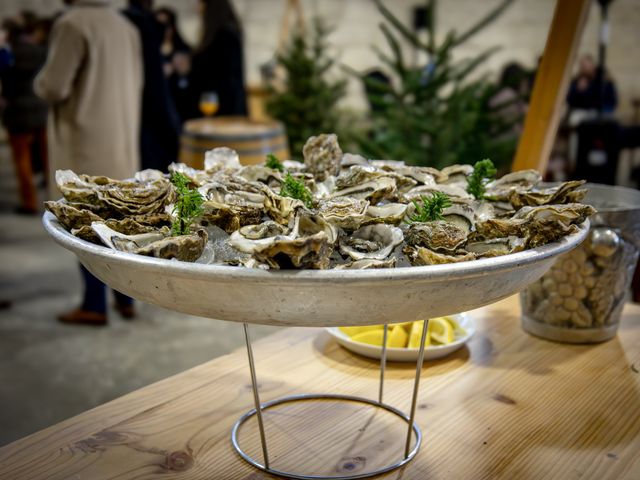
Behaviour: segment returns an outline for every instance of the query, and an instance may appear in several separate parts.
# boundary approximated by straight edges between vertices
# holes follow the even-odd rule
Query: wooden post
[[[570,80],[572,67],[592,0],[557,0],[555,11],[542,58],[536,77],[529,108],[513,165],[513,170],[528,169],[537,169],[544,174],[556,134],[560,116]]]

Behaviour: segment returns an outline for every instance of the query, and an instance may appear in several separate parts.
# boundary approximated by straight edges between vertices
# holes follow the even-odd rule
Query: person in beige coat
[[[34,91],[51,105],[48,128],[51,172],[61,168],[91,175],[104,175],[118,179],[131,177],[139,168],[139,139],[143,78],[141,44],[138,32],[122,15],[113,8],[109,0],[75,0],[70,9],[55,22],[50,42],[50,49],[46,63],[34,82]]]
[[[74,0],[71,8],[55,22],[50,42],[50,48],[46,63],[34,81],[34,92],[50,104],[48,127],[49,159],[52,173],[59,169],[70,169],[78,173],[106,176],[121,179],[132,177],[139,168],[139,134],[141,115],[143,76],[141,44],[138,32],[124,17],[111,7],[109,0]],[[85,289],[82,307],[58,317],[61,322],[103,325],[107,323],[105,285],[81,266]],[[116,307],[124,317],[130,318],[134,315],[132,299],[116,292]]]

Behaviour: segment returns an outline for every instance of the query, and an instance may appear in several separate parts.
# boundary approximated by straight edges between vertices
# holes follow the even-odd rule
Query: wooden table
[[[445,359],[425,364],[417,420],[424,432],[424,444],[416,459],[403,469],[379,478],[400,479],[640,479],[640,306],[627,305],[618,338],[596,346],[561,345],[531,337],[520,330],[518,299],[514,297],[475,312],[479,331],[467,347]],[[18,441],[0,449],[0,478],[9,480],[62,479],[260,479],[273,478],[249,467],[233,452],[229,438],[230,427],[243,412],[253,407],[245,353],[242,349],[132,393]],[[402,448],[395,423],[386,421],[384,415],[355,412],[352,406],[331,405],[319,417],[300,410],[305,407],[298,404],[287,411],[269,412],[264,416],[274,467],[324,467],[334,472],[352,470],[382,462]],[[348,353],[319,329],[290,328],[254,343],[262,401],[293,393],[329,391],[373,397],[377,395],[378,363]],[[412,365],[389,364],[384,399],[407,412],[414,370]],[[248,425],[241,439],[258,459],[261,455],[254,425]],[[283,435],[284,424],[297,426],[296,435]],[[315,446],[323,440],[329,446],[321,450]],[[326,431],[332,417],[339,422]]]

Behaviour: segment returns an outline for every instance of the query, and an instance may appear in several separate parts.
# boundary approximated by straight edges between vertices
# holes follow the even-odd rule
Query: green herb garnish
[[[267,155],[267,159],[265,163],[265,166],[272,169],[277,170],[281,172],[284,172],[284,166],[276,156],[271,153]]]
[[[451,206],[452,203],[447,194],[435,190],[429,198],[421,195],[422,206],[415,199],[413,202],[415,209],[415,213],[410,218],[410,222],[427,222],[441,220],[444,218],[442,214],[444,209]]]
[[[289,173],[287,173],[283,182],[280,193],[281,196],[288,197],[300,200],[309,208],[312,208],[313,204],[313,199],[311,194],[303,182],[297,180]]]
[[[172,234],[175,236],[190,234],[190,227],[194,220],[203,213],[202,205],[204,200],[198,190],[188,187],[191,183],[190,179],[181,173],[175,171],[171,176],[171,181],[175,187],[177,194],[177,198],[172,212],[177,218],[172,223]]]
[[[484,198],[485,191],[486,191],[485,187],[488,182],[495,177],[497,171],[493,163],[490,159],[485,159],[475,163],[473,171],[467,180],[468,184],[467,188],[467,192],[473,195],[476,199],[480,200]]]

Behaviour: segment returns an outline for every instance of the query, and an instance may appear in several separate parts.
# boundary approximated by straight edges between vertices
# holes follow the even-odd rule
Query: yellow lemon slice
[[[466,330],[453,318],[448,316],[446,317],[441,317],[447,320],[451,325],[453,329],[456,336],[463,336],[467,334]]]
[[[391,328],[388,334],[387,347],[402,348],[406,347],[409,337],[408,333],[402,325],[398,324]]]
[[[383,332],[382,328],[377,330],[373,330],[361,332],[356,334],[352,336],[352,340],[358,342],[378,346],[382,346],[383,336]]]
[[[409,333],[411,329],[411,327],[414,322],[410,321],[411,322],[407,322],[393,323],[389,324],[389,327],[401,326],[402,327]]]
[[[351,337],[352,337],[360,333],[379,330],[382,331],[383,326],[377,325],[372,326],[357,326],[339,327],[339,330]]]
[[[408,348],[420,348],[421,334],[422,336],[424,322],[421,320],[413,322],[411,328],[409,336]],[[430,346],[430,337],[428,334],[425,341],[425,346]]]
[[[428,329],[428,333],[430,338],[438,342],[443,344],[447,344],[453,342],[455,337],[454,331],[454,327],[443,317],[437,317],[429,320]]]

